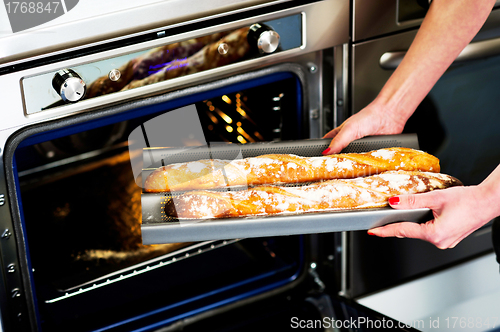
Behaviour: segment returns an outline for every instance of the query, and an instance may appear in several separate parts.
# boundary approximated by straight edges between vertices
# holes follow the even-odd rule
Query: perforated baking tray
[[[228,239],[317,233],[364,230],[394,222],[403,221],[422,222],[430,219],[431,213],[429,209],[397,210],[385,208],[285,215],[199,220],[177,220],[165,215],[163,208],[170,197],[169,193],[142,193],[142,238],[144,244],[151,244]],[[144,154],[144,162],[143,179],[156,167],[173,163],[204,159],[228,159],[243,158],[272,153],[290,153],[307,157],[320,156],[322,151],[328,147],[330,139],[313,139],[308,140],[247,144],[243,145],[229,144],[187,149],[145,149]],[[353,142],[342,151],[346,153],[364,152],[387,147],[400,147],[419,148],[417,136],[413,134],[369,137]]]

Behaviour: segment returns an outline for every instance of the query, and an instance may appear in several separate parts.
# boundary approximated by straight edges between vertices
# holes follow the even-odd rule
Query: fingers
[[[388,202],[392,208],[397,209],[410,209],[429,208],[433,210],[436,209],[440,206],[440,199],[432,192],[428,192],[426,193],[414,194],[404,195],[400,195],[389,198]]]
[[[381,237],[387,237],[410,238],[422,239],[426,238],[426,231],[422,225],[425,224],[419,224],[411,222],[401,222],[387,225],[382,227],[378,227],[370,230],[368,232],[369,235],[375,235]]]
[[[323,150],[323,155],[335,154],[340,152],[353,141],[361,137],[359,135],[356,131],[349,128],[348,129],[349,125],[344,125],[348,122],[344,122],[338,127],[334,129],[325,135],[324,138],[333,138],[328,148],[324,152]]]
[[[379,227],[368,230],[368,234],[383,237],[387,237],[410,238],[423,240],[432,244],[441,249],[449,249],[453,248],[467,236],[468,234],[457,237],[449,237],[449,235],[439,231],[434,226],[434,219],[426,223],[422,224],[410,222],[404,222],[391,224],[381,227]]]

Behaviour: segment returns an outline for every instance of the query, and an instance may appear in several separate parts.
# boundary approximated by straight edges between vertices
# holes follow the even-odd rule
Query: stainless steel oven
[[[24,31],[6,33],[0,36],[0,78],[2,106],[0,126],[0,222],[2,267],[0,293],[1,328],[6,331],[36,330],[43,331],[148,331],[181,328],[208,317],[269,298],[285,299],[287,310],[316,315],[303,300],[314,287],[315,263],[328,252],[334,252],[334,245],[314,236],[297,235],[284,237],[230,238],[148,245],[141,236],[141,186],[135,172],[143,157],[142,138],[151,146],[156,146],[155,137],[134,134],[157,126],[163,145],[191,147],[216,142],[250,143],[321,138],[333,110],[334,75],[342,83],[343,70],[334,74],[334,49],[349,42],[349,2],[328,0],[323,1],[182,1],[145,2],[140,5],[130,2],[113,2],[96,16],[96,10],[103,3],[78,3],[54,20]],[[7,12],[1,12],[2,30],[16,29],[7,25]],[[319,243],[325,243],[325,250],[319,250]]]

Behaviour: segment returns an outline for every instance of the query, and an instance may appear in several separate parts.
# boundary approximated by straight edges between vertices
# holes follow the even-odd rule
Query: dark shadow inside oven
[[[124,121],[77,130],[62,128],[20,145],[15,153],[15,168],[17,172],[22,220],[27,234],[26,240],[42,330],[85,330],[103,327],[142,325],[147,324],[167,324],[192,313],[257,294],[289,283],[296,279],[304,265],[303,239],[299,236],[185,243],[158,245],[143,245],[141,239],[141,188],[136,185],[131,165],[132,160],[142,157],[142,151],[129,151],[127,141],[128,134],[140,124],[171,109],[155,105],[155,111],[136,110]],[[195,103],[206,142],[219,141],[240,143],[304,138],[303,131],[300,83],[294,75],[281,73],[276,81],[244,89],[220,91],[206,99],[197,100],[193,97],[186,99]],[[189,135],[178,143],[186,145],[198,145],[205,143],[190,139]],[[228,118],[239,125],[233,130],[229,129]]]

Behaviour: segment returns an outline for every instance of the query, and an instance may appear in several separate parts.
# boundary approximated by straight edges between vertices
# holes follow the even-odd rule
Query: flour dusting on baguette
[[[396,195],[419,193],[461,185],[460,181],[451,176],[439,173],[404,171],[389,171],[384,173],[361,178],[331,180],[300,187],[262,186],[246,190],[222,192],[206,191],[197,191],[189,192],[173,198],[165,208],[167,214],[182,219],[201,219],[301,213],[307,212],[330,211],[367,208],[374,208],[386,206],[389,198]]]
[[[352,153],[315,157],[303,157],[290,154],[271,154],[236,160],[204,160],[168,165],[157,169],[150,174],[145,181],[144,190],[148,192],[163,192],[221,188],[231,186],[251,186],[271,184],[300,183],[336,179],[342,179],[362,177],[394,170],[440,172],[439,160],[435,157],[422,151],[406,148],[389,148],[376,150],[366,153]]]

